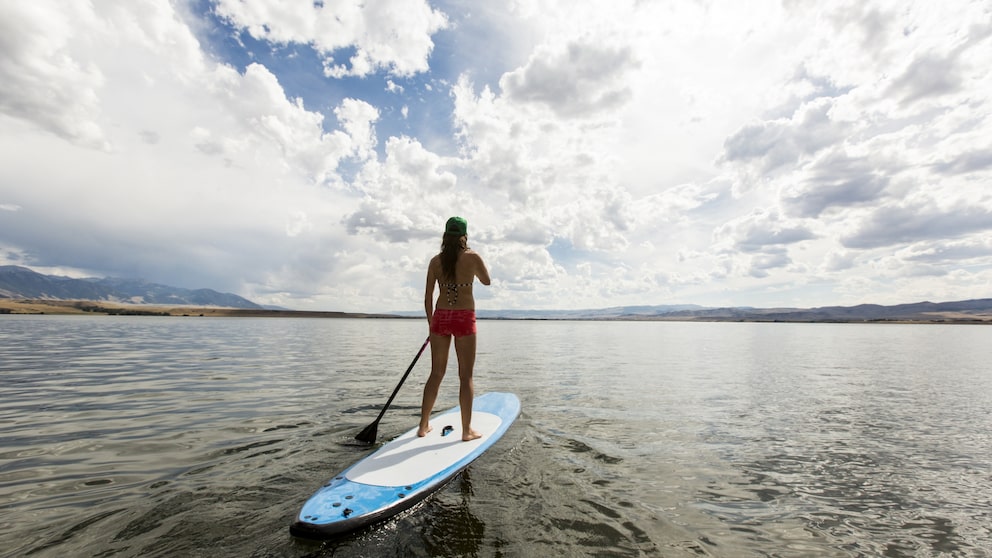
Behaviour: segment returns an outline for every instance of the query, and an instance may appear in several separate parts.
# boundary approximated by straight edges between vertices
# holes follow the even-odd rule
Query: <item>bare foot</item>
[[[418,430],[417,435],[419,437],[423,437],[427,435],[428,433],[432,431],[432,428],[429,424],[426,428],[421,426]]]
[[[473,429],[469,429],[467,432],[463,432],[462,441],[471,441],[482,437],[482,434],[477,432]]]

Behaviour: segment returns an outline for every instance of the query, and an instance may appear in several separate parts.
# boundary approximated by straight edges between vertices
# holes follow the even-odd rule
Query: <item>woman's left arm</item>
[[[491,279],[487,267],[482,258],[478,253],[472,252],[475,259],[475,274],[483,285],[490,285]]]

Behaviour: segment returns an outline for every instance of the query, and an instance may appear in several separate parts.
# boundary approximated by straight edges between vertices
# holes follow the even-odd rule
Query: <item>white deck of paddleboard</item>
[[[462,442],[460,414],[448,412],[430,419],[433,430],[426,436],[418,438],[416,428],[391,441],[347,471],[346,478],[351,481],[375,486],[401,486],[415,484],[435,475],[476,450],[479,445],[500,426],[502,420],[499,416],[486,412],[472,412],[472,428],[484,436],[479,439],[467,442]],[[441,435],[446,425],[455,428],[447,436]]]

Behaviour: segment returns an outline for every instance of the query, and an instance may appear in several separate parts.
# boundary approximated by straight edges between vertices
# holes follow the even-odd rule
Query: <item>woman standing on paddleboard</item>
[[[454,341],[460,383],[459,396],[462,424],[462,439],[469,442],[482,436],[471,427],[472,406],[474,394],[472,377],[476,353],[476,324],[475,307],[472,289],[474,279],[478,278],[483,285],[490,285],[490,278],[486,265],[479,254],[469,249],[467,245],[467,221],[460,217],[452,217],[447,221],[442,241],[441,252],[432,258],[428,268],[425,295],[425,309],[429,325],[432,360],[432,370],[424,389],[421,418],[418,433],[422,437],[432,430],[429,421],[446,369],[452,337]],[[441,290],[435,308],[434,301],[435,284]]]

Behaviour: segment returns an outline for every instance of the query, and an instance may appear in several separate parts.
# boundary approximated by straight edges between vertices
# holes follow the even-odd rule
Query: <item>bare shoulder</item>
[[[440,255],[435,255],[430,261],[428,265],[428,276],[434,276],[438,275],[441,268],[441,264]]]
[[[472,250],[467,250],[463,253],[467,258],[473,265],[478,266],[485,266],[482,256],[478,253]]]
[[[480,279],[481,282],[485,285],[490,285],[490,280],[489,273],[486,265],[481,256],[481,255],[473,251],[469,250],[464,253],[467,255],[473,269],[473,274]]]

